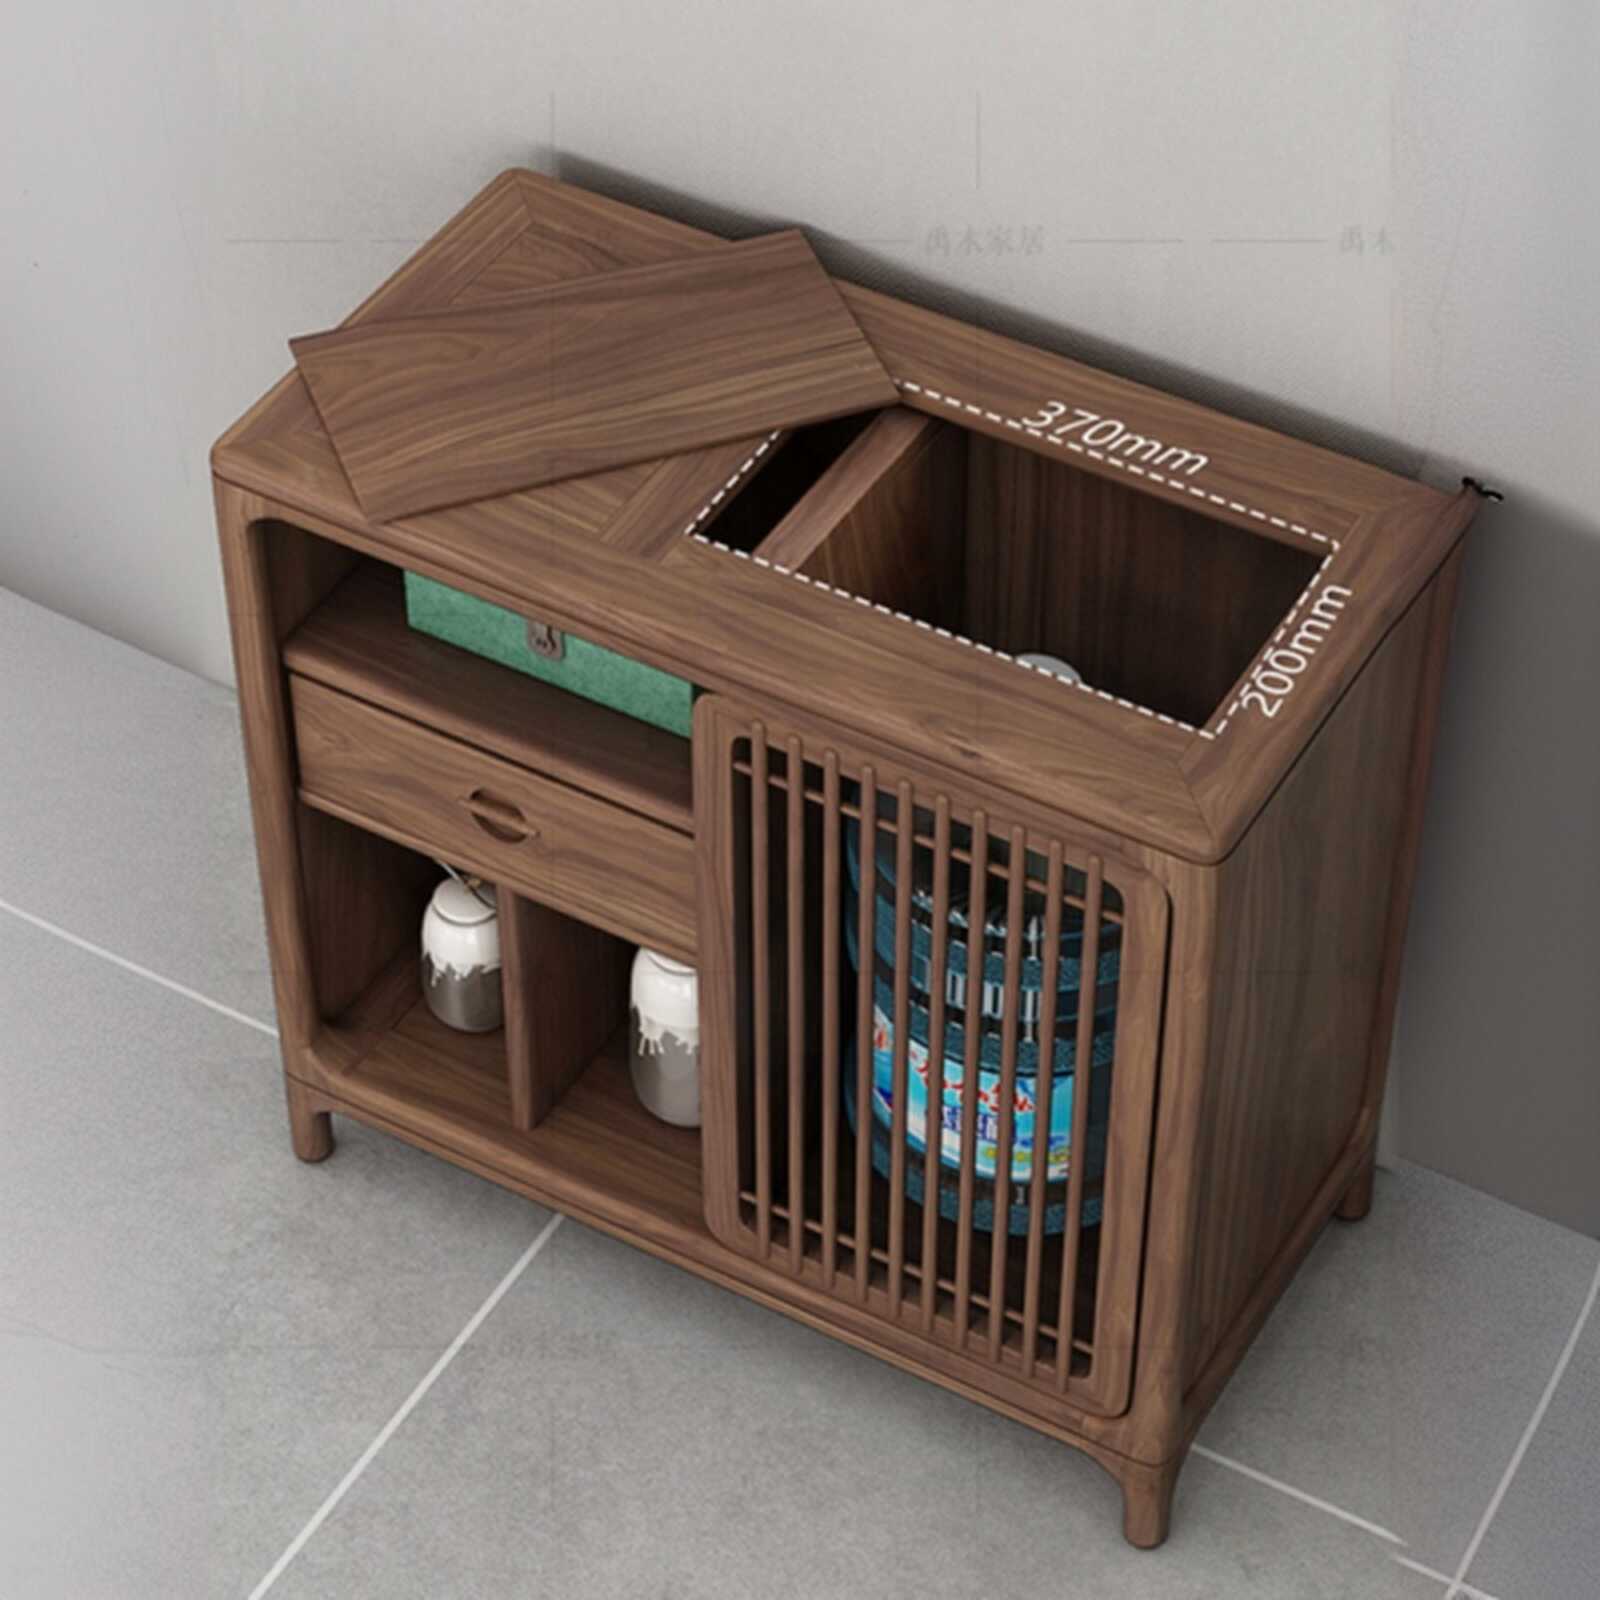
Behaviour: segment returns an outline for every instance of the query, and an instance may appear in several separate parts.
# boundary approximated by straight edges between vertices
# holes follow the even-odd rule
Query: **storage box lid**
[[[372,319],[291,341],[297,363],[363,509],[376,521],[491,497],[779,429],[894,403],[897,392],[801,233],[788,230],[696,253],[684,259],[600,273],[463,306]]]

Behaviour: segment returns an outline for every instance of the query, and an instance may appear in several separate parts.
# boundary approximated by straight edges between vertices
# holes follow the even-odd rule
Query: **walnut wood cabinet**
[[[378,524],[362,514],[299,375],[289,374],[217,443],[213,469],[295,1151],[309,1161],[330,1154],[332,1114],[364,1120],[1089,1452],[1123,1485],[1129,1540],[1163,1539],[1177,1470],[1199,1423],[1322,1226],[1365,1213],[1434,724],[1469,496],[1448,495],[867,290],[840,287],[900,396],[889,408]],[[355,321],[433,310],[716,247],[708,235],[529,172],[498,178],[355,313]],[[417,571],[688,678],[702,690],[688,742],[406,629],[400,569]],[[484,873],[502,894],[508,1025],[489,1037],[450,1033],[421,1004],[415,946],[437,858]],[[696,963],[703,974],[704,1128],[659,1124],[634,1101],[624,1062],[627,961],[636,941]],[[978,1081],[980,1034],[962,1014],[992,969],[999,999],[993,1163],[983,1172],[966,1118],[955,1163],[907,1139],[907,1073]],[[1036,1053],[1028,1113],[1047,1127],[1055,1049],[1074,1061],[1069,1170],[1012,1167],[1028,1041]],[[895,1080],[887,1129],[866,1110],[885,1037]],[[1017,661],[1029,651],[1072,660],[1082,687]],[[953,987],[960,903],[969,980]]]

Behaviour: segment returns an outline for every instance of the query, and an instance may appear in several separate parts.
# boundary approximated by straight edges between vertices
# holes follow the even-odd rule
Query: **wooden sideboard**
[[[292,371],[216,444],[213,470],[295,1153],[317,1161],[332,1151],[331,1114],[357,1117],[1086,1451],[1123,1485],[1128,1539],[1148,1547],[1165,1537],[1175,1477],[1195,1430],[1323,1225],[1365,1214],[1435,719],[1470,493],[1451,495],[846,283],[840,293],[893,381],[898,405],[378,524],[362,513],[300,376]],[[528,171],[497,178],[351,316],[356,323],[445,308],[716,248],[712,236]],[[701,691],[688,741],[407,629],[400,583],[406,568],[686,678]],[[499,886],[507,1025],[487,1037],[450,1032],[421,1003],[417,926],[443,859]],[[698,965],[702,980],[704,1128],[660,1124],[634,1098],[625,1063],[628,960],[641,942]],[[911,1073],[938,1107],[951,1078],[992,1085],[993,1120],[965,1117],[954,1160],[907,1125]],[[1015,1166],[1020,1116],[1046,1126],[1059,1061],[1073,1062],[1069,1161]],[[993,974],[995,1028],[966,1027],[956,968]],[[886,1125],[864,1113],[886,1038],[894,1108]],[[1016,660],[1037,650],[1073,661],[1082,686]]]

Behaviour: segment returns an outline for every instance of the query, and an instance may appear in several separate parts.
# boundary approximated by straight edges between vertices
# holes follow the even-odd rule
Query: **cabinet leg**
[[[1335,1210],[1335,1216],[1344,1221],[1351,1222],[1363,1220],[1370,1211],[1374,1193],[1376,1152],[1375,1146],[1366,1155]]]
[[[1130,1461],[1120,1471],[1120,1481],[1124,1504],[1124,1536],[1129,1544],[1139,1549],[1153,1549],[1164,1543],[1169,1533],[1172,1503],[1178,1474],[1183,1458],[1179,1457],[1156,1467]]]
[[[295,1079],[286,1077],[285,1082],[292,1147],[296,1156],[303,1162],[314,1163],[324,1160],[332,1153],[334,1146],[330,1113],[314,1109],[309,1090]]]

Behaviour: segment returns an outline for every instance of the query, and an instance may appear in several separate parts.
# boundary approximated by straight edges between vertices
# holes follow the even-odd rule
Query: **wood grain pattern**
[[[659,264],[590,276],[492,302],[359,325],[291,340],[296,360],[366,515],[379,521],[501,494],[892,402],[896,392],[800,233],[792,230]]]
[[[604,543],[646,559],[658,559],[668,554],[685,535],[685,506],[703,507],[721,491],[724,504],[730,503],[726,485],[734,481],[736,500],[744,487],[736,478],[746,461],[762,447],[765,436],[751,436],[651,464],[649,476],[601,532]],[[708,528],[715,518],[707,515],[698,526]]]
[[[1168,505],[1077,468],[902,408],[886,412],[760,547],[759,554],[855,595],[1015,655],[1042,651],[1068,660],[1098,689],[1199,726],[1211,717],[1319,568],[1317,555],[1260,538],[1182,506]]]
[[[966,605],[951,625],[1014,655],[1039,650],[1067,660],[1095,687],[1199,726],[1207,722],[1318,569],[1320,557],[1212,519],[1195,509],[1160,501],[1102,477],[979,434],[964,435],[968,497],[965,538]]]
[[[1406,786],[1406,808],[1390,885],[1382,970],[1371,1024],[1364,1103],[1373,1109],[1383,1106],[1392,1043],[1404,951],[1419,859],[1424,813],[1437,734],[1439,710],[1465,550],[1459,543],[1412,609],[1427,616],[1405,626],[1426,627],[1425,653],[1420,672]],[[1360,1221],[1369,1213],[1373,1201],[1378,1121],[1374,1115],[1371,1141],[1334,1213],[1343,1221]]]
[[[882,413],[798,508],[774,527],[758,549],[763,557],[839,588],[931,622],[960,609],[963,454],[950,446],[945,425],[899,407]]]
[[[1318,645],[1313,669],[1305,671],[1277,716],[1269,718],[1242,706],[1221,738],[1194,743],[1179,763],[1194,802],[1215,829],[1228,837],[1240,836],[1363,666],[1455,550],[1478,508],[1478,496],[1467,488],[1448,498],[1416,485],[1410,495],[1366,520],[1319,576],[1306,604],[1338,584],[1344,603],[1336,624]],[[1295,625],[1285,629],[1285,642],[1294,643]]]
[[[293,541],[271,547],[272,526],[260,499],[218,480],[214,486],[219,541],[245,745],[245,759],[282,1050],[287,1070],[297,1049],[309,1046],[318,1031],[309,913],[301,875],[296,819],[295,764],[279,644],[287,629],[275,615],[274,594],[304,592],[302,580],[311,567],[302,547]],[[273,576],[277,565],[293,569],[295,577]]]
[[[1426,650],[1416,697],[1416,714],[1406,784],[1406,810],[1390,887],[1382,976],[1368,1050],[1365,1102],[1375,1108],[1383,1105],[1398,998],[1403,956],[1414,891],[1447,662],[1463,568],[1464,546],[1459,543],[1412,610],[1427,613]],[[1354,1209],[1363,1213],[1370,1202],[1370,1161],[1367,1168],[1365,1204],[1357,1200]]]
[[[539,1126],[551,1113],[581,1073],[615,1033],[627,1014],[631,946],[593,926],[502,888],[497,892],[511,1126],[522,1131]]]
[[[353,323],[438,305],[475,303],[595,273],[674,259],[722,245],[716,237],[536,174],[517,170],[503,174],[346,320]],[[672,459],[673,474],[656,478],[657,463],[645,462],[480,503],[475,510],[498,519],[512,518],[525,530],[556,527],[629,543],[674,533],[723,486],[725,445]],[[212,458],[224,477],[279,493],[292,482],[296,504],[337,517],[360,516],[347,480],[297,370],[293,370],[219,441]]]
[[[1197,1154],[1198,1237],[1191,1282],[1189,1380],[1193,1380],[1280,1246],[1286,1220],[1300,1217],[1325,1176],[1353,1141],[1376,1133],[1365,1068],[1387,953],[1389,890],[1399,858],[1428,609],[1424,605],[1391,635],[1221,872],[1215,961],[1210,978],[1214,1015],[1204,1139]]]
[[[603,531],[655,468],[623,468],[641,476],[601,492],[616,473],[571,482],[573,501],[558,504],[557,486],[373,527],[356,506],[319,425],[286,395],[218,445],[218,471],[288,498],[303,521],[337,540],[416,568],[718,689],[786,698],[799,681],[830,698],[820,708],[901,749],[926,749],[973,780],[1036,796],[1191,860],[1224,858],[1369,653],[1457,539],[1473,506],[1352,462],[1323,472],[1330,454],[1248,425],[1207,435],[1219,449],[1237,444],[1239,502],[1287,518],[1327,508],[1307,484],[1329,484],[1344,520],[1322,520],[1346,540],[1325,582],[1355,576],[1358,600],[1341,617],[1337,638],[1276,719],[1236,715],[1220,739],[1197,738],[1113,702],[1077,693],[886,615],[690,542],[667,561],[601,548]],[[966,376],[1004,383],[1014,358],[1031,385],[1067,386],[1086,370],[1064,358],[978,333],[927,312],[846,289],[893,363],[923,355]],[[529,187],[567,236],[593,224],[608,243],[694,252],[709,236],[545,179]],[[954,425],[1059,460],[1060,452],[923,394],[901,398]],[[1140,423],[1151,391],[1099,373],[1095,397],[1107,412]],[[1204,516],[1302,548],[1302,538],[1207,499]],[[420,270],[377,308],[385,316],[413,306]],[[1194,507],[1193,497],[1141,481],[1141,498]],[[1194,413],[1217,416],[1167,395],[1160,426]],[[1080,470],[1127,485],[1127,472],[1072,458]],[[465,247],[452,246],[439,270],[454,295],[462,290],[448,265]],[[476,213],[460,224],[466,234],[489,227]]]
[[[297,1158],[311,1165],[327,1159],[334,1149],[334,1141],[329,1113],[318,1106],[307,1086],[294,1078],[286,1076],[284,1080],[292,1147]]]
[[[647,944],[693,962],[695,943],[691,845],[683,835],[305,679],[293,678],[292,693],[302,795],[307,802],[503,884],[636,943]]]
[[[462,1035],[430,1026],[414,989],[399,1023],[370,1045],[348,1071],[310,1086],[306,1100],[312,1107],[353,1115],[745,1294],[956,1390],[1035,1428],[1090,1450],[1110,1471],[1120,1471],[1122,1456],[1105,1441],[1115,1436],[1116,1420],[1094,1417],[1064,1402],[1044,1406],[1009,1374],[997,1374],[982,1388],[971,1383],[970,1363],[925,1342],[910,1328],[896,1328],[729,1250],[710,1234],[702,1218],[699,1134],[662,1123],[641,1107],[627,1077],[624,1031],[619,1030],[538,1127],[525,1131],[511,1128],[506,1076]]]
[[[219,443],[217,505],[296,1153],[311,1161],[331,1150],[330,1112],[356,1116],[1087,1452],[1121,1483],[1130,1542],[1164,1538],[1177,1475],[1195,1431],[1323,1225],[1364,1210],[1462,535],[1475,505],[863,290],[844,289],[897,376],[917,385],[880,415],[802,428],[724,499],[719,536],[771,567],[675,535],[736,468],[732,444],[376,527],[358,508],[298,376],[285,381]],[[1099,859],[1105,886],[1142,885],[1124,926],[1136,959],[1121,994],[1105,1224],[1066,1242],[1019,1239],[999,1273],[990,1235],[891,1201],[837,1102],[861,1060],[846,1044],[858,1000],[873,1001],[838,949],[848,925],[842,824],[860,778],[860,800],[890,827],[909,789],[944,849],[969,819],[1004,847],[1020,828],[1051,877]],[[764,854],[748,826],[691,828],[685,747],[585,706],[565,719],[537,684],[405,631],[393,578],[379,563],[404,564],[678,672],[716,691],[696,707],[695,796],[703,820],[749,813],[749,777],[728,762],[727,726],[762,727],[769,785]],[[500,178],[357,313],[357,320],[495,297],[617,266],[718,249],[711,236],[533,174]],[[1207,738],[1056,684],[826,589],[827,584],[1014,649],[1044,638],[1125,694],[1233,700],[1251,667],[1239,662],[1318,546],[1267,512],[1341,540],[1320,578],[1353,596],[1276,719],[1212,716]],[[486,1039],[450,1033],[421,1004],[414,925],[432,870],[422,852],[454,855],[541,905],[511,914],[511,967],[525,974],[572,954],[545,1037],[530,1010]],[[625,1076],[619,997],[621,936],[674,946],[702,968],[706,1061],[702,1134],[668,1128],[640,1108]],[[1006,428],[1008,410],[1055,394],[1214,457],[1202,480],[1239,504],[1219,504]],[[741,1119],[757,1025],[747,894],[759,863],[767,870],[767,1253],[751,1253],[757,1140]],[[822,1195],[796,1179],[797,1154],[842,1178]],[[1070,1314],[1073,1361],[1061,1394],[1052,1343]],[[552,847],[543,862],[523,834],[544,825]],[[997,1281],[1008,1300],[1003,1327],[988,1320]],[[798,767],[817,798],[784,787]],[[797,1198],[816,1228],[791,1229]]]
[[[858,412],[792,430],[777,432],[762,441],[762,454],[749,473],[739,481],[728,479],[717,488],[726,492],[727,500],[711,507],[718,515],[698,524],[696,530],[739,551],[755,553],[772,530],[800,506],[809,505],[814,489],[831,480],[836,464],[873,420],[874,413]],[[681,537],[675,542],[680,552],[689,542]]]
[[[514,169],[496,178],[346,318],[346,325],[456,303],[501,266],[515,290],[690,254],[723,243],[714,237],[533,173]],[[297,369],[293,369],[220,438],[212,453],[214,467],[223,479],[284,497],[301,510],[360,520],[359,507]],[[650,474],[649,462],[488,502],[498,515],[514,515],[526,529],[550,526],[596,533]],[[524,241],[536,241],[545,248],[518,249]]]
[[[1200,812],[1177,765],[1192,741],[1181,731],[962,646],[906,647],[908,624],[689,540],[671,562],[647,563],[620,557],[589,538],[552,537],[531,560],[528,534],[511,518],[486,520],[487,542],[459,539],[445,552],[404,522],[364,531],[298,511],[297,521],[319,534],[560,626],[712,689],[760,694],[785,704],[803,682],[806,699],[819,710],[903,749],[920,750],[977,782],[1042,797],[1095,825],[1170,848],[1188,859],[1210,860],[1226,851]]]
[[[860,286],[841,281],[845,301],[892,376],[902,381],[902,403],[944,417],[960,416],[961,426],[1118,482],[1137,482],[1141,492],[1188,507],[1197,504],[1191,488],[1221,498],[1202,502],[1208,512],[1263,536],[1300,544],[1301,536],[1228,503],[1259,507],[1337,538],[1353,530],[1360,520],[1416,491],[1417,485],[1392,473],[1185,399]],[[1080,452],[1009,425],[1044,418],[1047,401],[1060,401],[1069,421],[1074,407],[1123,424],[1132,435],[1207,457],[1205,465],[1192,473],[1181,460],[1157,464],[1142,447],[1124,443],[1114,448]]]
[[[319,1017],[335,1017],[356,1003],[400,949],[416,945],[425,907],[443,872],[431,858],[298,802],[294,817],[309,934],[310,978]]]
[[[837,1169],[808,1181],[808,1223],[819,1248],[796,1254],[793,1171],[787,1199],[762,1144],[783,1150],[786,1122],[775,1102],[793,1058],[777,1046],[785,1031],[772,1021],[785,988],[785,952],[776,935],[796,909],[772,821],[795,807],[795,752],[820,775],[834,766],[843,781],[860,785],[860,836],[888,840],[899,862],[894,898],[896,948],[908,949],[912,837],[897,821],[921,813],[969,830],[980,859],[984,835],[1009,844],[1005,862],[1045,861],[1057,847],[1076,868],[1099,856],[1064,818],[1033,809],[985,816],[980,797],[936,775],[925,783],[888,754],[870,752],[839,729],[808,719],[764,720],[753,708],[714,697],[697,706],[698,837],[749,843],[700,853],[699,895],[714,906],[714,945],[703,948],[702,1035],[707,1212],[722,1242],[899,1326],[925,1328],[920,1296],[905,1289],[905,1275],[927,1270],[906,1248],[921,1238],[921,1221],[904,1202],[904,1153],[886,1183],[872,1176],[867,1140],[836,1131]],[[1091,1361],[1064,1383],[1022,1359],[1027,1289],[1017,1257],[973,1223],[975,1116],[963,1122],[963,1198],[959,1223],[940,1226],[952,1249],[950,1301],[936,1311],[927,1336],[962,1363],[977,1364],[1093,1412],[1116,1414],[1126,1407],[1134,1368],[1136,1319],[1169,909],[1160,886],[1119,853],[1106,867],[1123,933],[1117,1033],[1111,1083],[1108,1144],[1092,1286],[1081,1302],[1068,1295],[1068,1313],[1087,1309]],[[857,1071],[856,1105],[871,1103],[872,962],[866,961],[846,981],[840,998],[857,1013],[850,1070]],[[986,881],[991,917],[1021,908],[1025,874],[997,865],[973,883],[966,914],[977,923]],[[839,1226],[847,1232],[852,1270],[836,1284],[823,1268],[821,1196],[837,1186]],[[857,896],[858,949],[873,948],[873,895]],[[894,1005],[903,1040],[909,960],[897,963]],[[966,1030],[967,1080],[975,1078],[978,1029]],[[1006,949],[1014,992],[1022,950],[1020,933]],[[732,1199],[753,1182],[754,1216],[744,1218]],[[750,1044],[738,1016],[742,1003],[754,1011],[756,1027]],[[732,786],[726,774],[744,759],[748,791]],[[849,966],[837,951],[815,957],[825,969]],[[1044,1298],[1055,1316],[1060,1278],[1052,1275]],[[789,1050],[808,1034],[790,1015]],[[895,1053],[895,1074],[907,1071],[904,1053]],[[1005,1208],[1004,1188],[996,1182],[996,1208]],[[746,1152],[753,1137],[758,1155],[752,1169]],[[814,1045],[807,1053],[808,1075],[814,1076]]]

